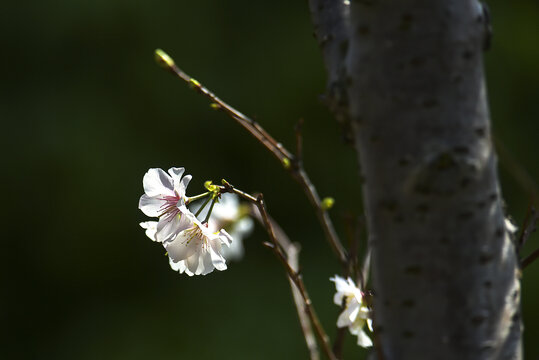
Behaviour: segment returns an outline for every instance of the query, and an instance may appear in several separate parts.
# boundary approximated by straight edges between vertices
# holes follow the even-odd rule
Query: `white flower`
[[[184,272],[190,276],[195,275],[205,275],[216,269],[221,271],[227,268],[225,259],[222,254],[223,248],[223,244],[228,247],[232,241],[231,236],[223,229],[217,232],[210,230],[207,226],[203,224],[183,205],[179,208],[182,214],[180,232],[173,239],[165,241],[163,245],[167,251],[170,260],[170,264],[173,269],[182,273]]]
[[[237,195],[229,193],[223,193],[219,202],[215,203],[208,226],[210,230],[217,231],[222,228],[226,229],[234,240],[229,247],[223,249],[223,256],[228,260],[239,260],[244,256],[243,238],[248,235],[253,231],[254,225],[253,219],[244,214]],[[202,209],[201,215],[202,219],[206,216],[208,209]],[[192,207],[193,212],[197,211],[200,207],[196,205]]]
[[[185,221],[187,218],[192,219],[192,223],[187,222],[189,225],[184,229],[172,240],[165,241],[163,245],[167,251],[169,258],[169,263],[172,269],[181,273],[185,273],[190,276],[197,275],[205,275],[211,272],[215,268],[221,271],[227,268],[223,251],[229,247],[232,240],[231,236],[224,230],[214,232],[198,221],[191,212],[183,215]],[[141,222],[140,226],[146,230],[146,234],[152,241],[157,241],[155,237],[158,222],[155,221]],[[184,212],[188,210],[181,207]]]
[[[329,279],[335,283],[337,293],[334,296],[334,303],[342,307],[344,299],[345,308],[339,316],[337,323],[337,327],[348,327],[350,332],[358,337],[358,345],[364,347],[371,347],[373,344],[371,340],[367,335],[363,329],[365,323],[372,332],[371,310],[365,305],[364,298],[361,291],[350,278],[346,279],[336,275],[335,277]]]
[[[161,242],[173,239],[179,231],[181,224],[181,214],[179,209],[185,202],[185,192],[189,182],[191,179],[191,175],[187,175],[182,178],[184,172],[184,168],[172,168],[168,170],[169,175],[161,169],[153,168],[148,170],[143,179],[143,183],[145,194],[140,197],[139,204],[139,209],[149,217],[160,217],[154,232],[146,227],[148,236],[155,241]],[[152,237],[148,234],[150,230]]]
[[[508,218],[506,217],[504,220],[505,226],[507,231],[512,235],[516,233],[518,229],[516,225],[514,225],[512,221]]]

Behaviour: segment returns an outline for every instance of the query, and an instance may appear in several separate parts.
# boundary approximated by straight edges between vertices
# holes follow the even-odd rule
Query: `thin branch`
[[[263,194],[258,194],[256,198],[251,195],[237,189],[227,182],[223,180],[223,186],[220,186],[221,191],[235,193],[241,197],[253,203],[259,211],[271,242],[268,247],[272,250],[285,269],[289,278],[293,283],[299,292],[304,303],[305,307],[305,311],[308,316],[310,321],[314,328],[316,336],[327,358],[331,360],[337,360],[332,351],[329,339],[321,324],[315,311],[302,279],[301,274],[292,267],[283,251],[283,247],[276,237],[274,228],[266,209]]]
[[[223,111],[232,118],[260,142],[282,163],[292,176],[300,185],[303,189],[309,201],[314,208],[318,219],[321,224],[325,235],[333,250],[338,257],[341,263],[344,268],[348,267],[346,250],[343,247],[335,230],[332,222],[327,213],[322,207],[320,198],[315,188],[301,164],[296,161],[294,155],[272,137],[256,122],[220,99],[207,88],[199,82],[181,70],[169,56],[161,50],[156,50],[156,61],[164,68],[187,83],[198,92],[210,100],[213,108]],[[293,162],[297,166],[290,166]]]
[[[536,229],[536,225],[539,218],[539,214],[536,211],[534,207],[530,204],[527,211],[521,230],[520,234],[517,240],[517,253],[520,253],[520,251],[525,244],[528,239],[531,235]]]
[[[311,360],[319,360],[320,356],[318,347],[310,320],[307,314],[304,301],[300,292],[290,277],[288,277],[291,290],[299,319]],[[295,271],[299,273],[299,256],[300,248],[299,244],[292,243],[282,228],[270,217],[270,221],[272,224],[277,240],[284,250],[291,268]],[[256,205],[252,204],[251,215],[263,225],[264,223],[261,215]],[[269,248],[273,247],[273,244],[269,243]]]
[[[304,120],[300,118],[295,128],[296,140],[296,151],[295,158],[296,166],[301,167],[302,167],[303,157],[303,140],[302,131]]]
[[[335,338],[332,349],[335,355],[338,359],[342,359],[342,351],[344,344],[344,340],[346,339],[346,335],[348,330],[347,327],[337,327],[336,337]],[[344,305],[342,308],[344,309]]]
[[[316,314],[311,301],[303,283],[302,276],[290,266],[286,258],[280,249],[271,223],[265,207],[265,203],[262,194],[259,193],[256,204],[262,216],[266,229],[271,240],[274,244],[273,250],[278,259],[280,260],[288,274],[289,277],[300,292],[305,304],[305,309],[314,327],[315,332],[324,352],[329,359],[333,360],[337,359],[333,353],[330,345],[329,338],[325,332]]]
[[[316,214],[319,221],[322,225],[323,230],[333,250],[344,268],[348,267],[348,259],[346,251],[341,243],[330,218],[326,210],[322,208],[321,200],[314,186],[303,168],[299,168],[296,172],[291,172],[295,179],[299,182],[311,204],[315,207]]]
[[[517,245],[517,249],[520,250],[534,231],[536,231],[536,226],[539,219],[539,215],[532,206],[530,207],[527,213],[518,241]],[[523,269],[539,258],[539,248],[538,248],[525,258],[521,262],[521,269]]]
[[[294,301],[296,306],[299,319],[311,360],[319,360],[320,356],[318,347],[315,338],[310,320],[307,314],[307,310],[300,291],[295,285],[291,278],[289,276],[289,281]],[[290,247],[285,248],[289,264],[297,273],[299,270],[299,262],[298,260],[299,246],[290,243]]]
[[[523,269],[539,258],[539,248],[538,248],[528,256],[521,261],[521,269]]]

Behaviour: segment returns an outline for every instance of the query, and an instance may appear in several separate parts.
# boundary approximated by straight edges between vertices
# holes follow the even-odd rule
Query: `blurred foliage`
[[[142,176],[149,167],[184,166],[194,177],[189,194],[201,193],[204,181],[224,178],[247,192],[263,191],[271,214],[278,220],[293,240],[302,243],[301,261],[307,285],[322,320],[332,337],[339,309],[332,304],[333,284],[327,279],[339,271],[306,199],[277,161],[227,117],[210,109],[206,101],[153,63],[153,50],[160,46],[174,57],[179,66],[245,113],[253,116],[288,147],[294,148],[293,125],[304,117],[305,164],[321,195],[337,199],[331,213],[342,237],[346,234],[344,216],[361,212],[355,153],[341,142],[338,126],[318,99],[325,89],[325,74],[319,51],[314,40],[306,2],[207,1],[57,1],[53,2],[5,3],[0,16],[3,71],[0,113],[3,125],[1,144],[6,201],[16,209],[8,208],[2,277],[7,289],[0,301],[1,320],[7,330],[0,356],[7,359],[121,359],[308,358],[285,277],[272,253],[260,245],[265,236],[260,228],[248,241],[245,260],[230,264],[229,270],[191,279],[170,270],[162,248],[148,240],[137,224],[145,218],[136,206],[142,191]],[[485,55],[494,133],[533,180],[539,178],[537,157],[539,74],[539,5],[536,0],[490,1],[494,27],[493,49]],[[538,287],[539,264],[532,264],[523,276],[523,305],[526,358],[538,358],[539,351],[533,342],[539,335]],[[521,222],[530,197],[501,162],[500,169],[508,212]],[[533,236],[524,252],[539,245],[538,235]],[[351,337],[347,340],[347,353],[358,352]]]

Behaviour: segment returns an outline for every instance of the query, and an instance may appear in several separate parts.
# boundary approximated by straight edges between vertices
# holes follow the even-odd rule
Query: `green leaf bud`
[[[166,69],[172,68],[175,64],[173,59],[166,53],[162,50],[160,49],[156,49],[154,53],[154,56],[157,63],[162,67]]]
[[[288,170],[289,168],[290,170],[291,164],[291,163],[289,159],[285,157],[283,158],[282,159],[282,163],[284,168]]]
[[[334,198],[330,197],[326,197],[322,200],[321,204],[321,208],[325,211],[326,211],[332,208],[335,202]]]

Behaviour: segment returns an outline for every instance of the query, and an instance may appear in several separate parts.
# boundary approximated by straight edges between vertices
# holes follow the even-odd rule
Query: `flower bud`
[[[162,50],[160,49],[156,49],[154,53],[155,59],[158,64],[162,67],[166,69],[172,68],[175,64],[173,59],[166,53]]]

